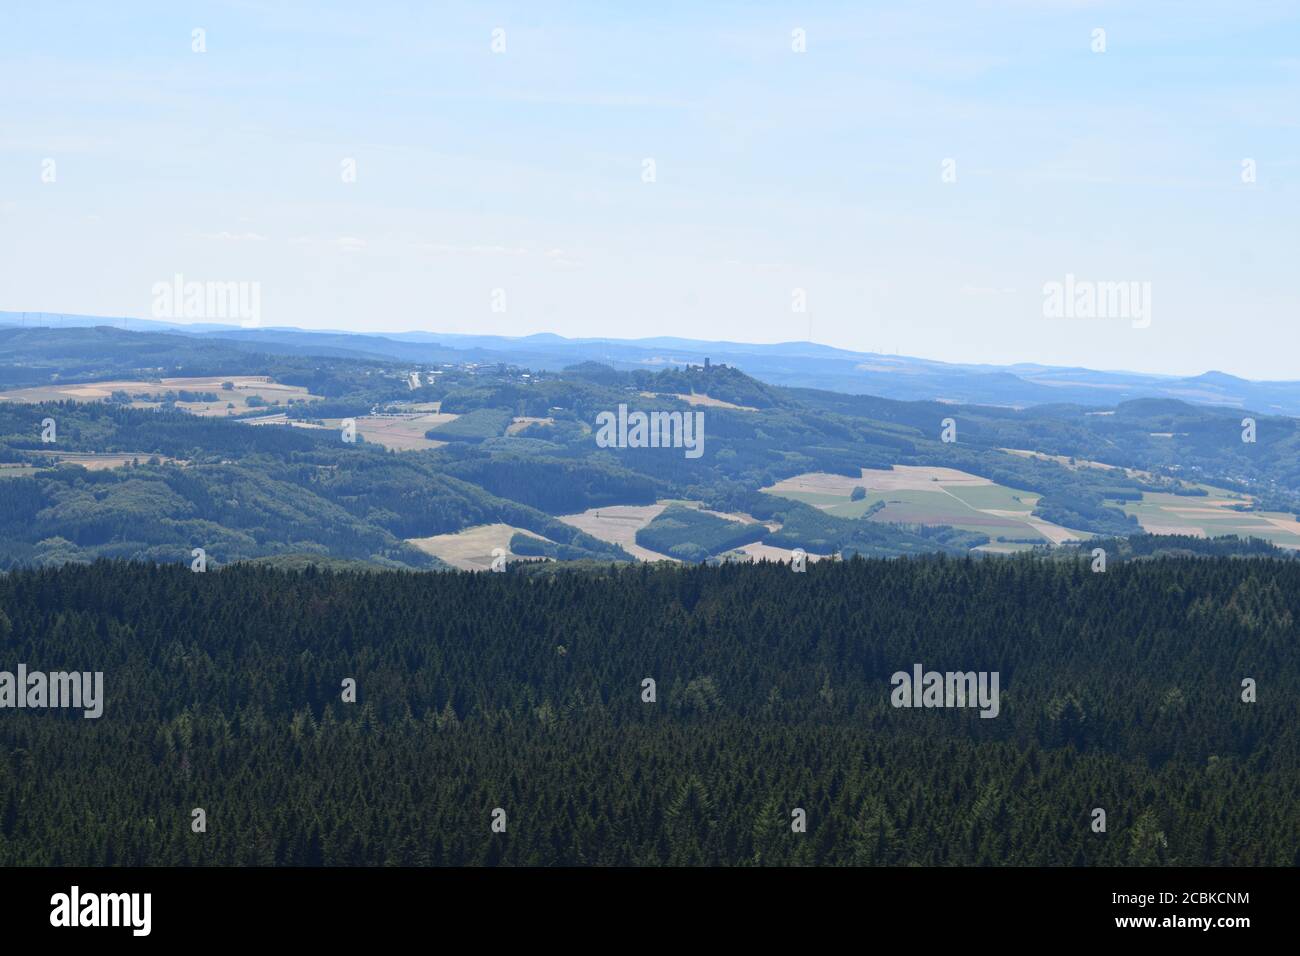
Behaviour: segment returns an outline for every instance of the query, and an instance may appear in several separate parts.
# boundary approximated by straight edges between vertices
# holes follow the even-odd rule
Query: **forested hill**
[[[1185,377],[1028,364],[1002,366],[955,364],[891,354],[852,352],[809,342],[790,342],[765,345],[659,337],[638,340],[570,339],[547,333],[516,338],[497,336],[422,333],[376,334],[327,332],[288,328],[249,329],[230,326],[178,324],[132,318],[6,313],[0,310],[0,360],[9,352],[21,354],[33,333],[64,336],[60,344],[73,345],[106,332],[152,338],[159,352],[174,351],[178,360],[201,348],[298,355],[345,355],[411,363],[464,362],[501,363],[554,371],[582,363],[599,363],[626,371],[655,366],[702,365],[707,358],[743,368],[769,385],[822,389],[908,401],[942,399],[959,403],[1024,407],[1067,402],[1096,408],[1140,398],[1176,398],[1201,403],[1294,416],[1300,413],[1300,383],[1289,381],[1252,381],[1216,371]],[[102,362],[108,349],[101,346],[98,354],[67,352],[70,358]],[[52,323],[58,328],[31,328],[31,324]],[[39,361],[46,359],[43,348],[33,356]]]
[[[1262,559],[1152,559],[1090,572],[1087,561],[916,559],[815,564],[799,575],[784,566],[640,567],[548,575],[288,572],[245,564],[199,575],[180,568],[105,562],[0,575],[0,669],[103,671],[103,717],[30,709],[0,712],[0,865],[29,864],[1157,864],[1297,865],[1300,859],[1300,660],[1294,652],[1300,609],[1300,564]],[[918,664],[930,670],[999,672],[1002,705],[992,720],[971,709],[893,708],[890,675]],[[792,810],[806,811],[807,833],[791,832]],[[191,831],[192,809],[206,811],[207,832]],[[1097,807],[1108,813],[1105,834],[1089,827]],[[1257,703],[1242,701],[1244,679],[1258,683]],[[506,833],[490,830],[494,809],[506,811]],[[341,687],[355,679],[357,702],[344,703]],[[655,702],[643,702],[646,677],[657,682]]]
[[[734,561],[753,553],[886,556],[1052,547],[1066,540],[1154,531],[1264,537],[1300,550],[1300,425],[1288,417],[1251,416],[1247,443],[1242,412],[1161,400],[1129,401],[1107,411],[1061,404],[1021,410],[889,399],[768,385],[727,364],[626,372],[588,361],[555,374],[500,364],[416,367],[366,355],[266,355],[238,343],[108,329],[0,329],[0,386],[0,445],[0,568],[119,557],[185,563],[201,547],[215,566],[246,559],[308,556],[414,569],[445,567],[470,545],[431,539],[495,529],[502,535],[475,552],[484,567],[493,544],[512,547],[511,559],[629,561],[634,542],[641,557]],[[696,456],[679,447],[610,446],[599,441],[597,418],[619,410],[699,419],[703,437]],[[680,509],[650,525],[671,504],[717,513],[687,521]],[[608,508],[649,510],[616,515],[617,525],[598,513]],[[346,422],[356,425],[355,443],[343,439]]]

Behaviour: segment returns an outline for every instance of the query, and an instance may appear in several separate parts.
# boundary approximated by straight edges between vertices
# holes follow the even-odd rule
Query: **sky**
[[[1216,369],[1256,379],[1300,378],[1300,4],[1289,2],[970,0],[922,2],[372,3],[7,3],[0,15],[0,309],[356,330],[636,338],[665,335],[749,342],[806,341],[957,362],[1032,362],[1186,375]],[[201,289],[241,282],[244,308],[205,298],[188,313],[160,291],[178,278]],[[1111,282],[1108,309],[1048,307],[1070,275],[1070,299]]]

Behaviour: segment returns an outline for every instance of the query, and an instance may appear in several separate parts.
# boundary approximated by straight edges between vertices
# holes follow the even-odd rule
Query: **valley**
[[[1109,409],[1057,406],[1045,411],[895,400],[767,385],[726,364],[629,372],[583,361],[558,373],[476,362],[423,366],[341,357],[240,353],[197,375],[168,374],[202,366],[214,344],[177,336],[113,332],[102,341],[98,360],[114,373],[92,381],[70,381],[75,368],[51,367],[40,384],[31,365],[6,365],[9,339],[30,357],[40,335],[0,331],[0,386],[23,378],[0,393],[0,495],[9,500],[8,521],[0,525],[0,565],[114,556],[180,560],[194,547],[204,547],[215,563],[296,556],[414,568],[489,569],[494,548],[516,561],[789,561],[796,549],[817,557],[1001,554],[1075,546],[1092,538],[1141,534],[1256,537],[1292,551],[1300,547],[1300,438],[1293,420],[1260,416],[1258,447],[1241,443],[1238,413],[1174,402],[1135,401]],[[699,459],[656,447],[600,447],[593,427],[603,413],[625,406],[634,411],[702,415],[707,442]],[[175,369],[157,367],[161,339],[172,339]],[[939,424],[949,417],[958,423],[959,441],[944,441]],[[57,443],[41,441],[41,421],[57,421]],[[69,330],[48,330],[53,355]],[[356,422],[356,443],[343,441],[342,424]]]

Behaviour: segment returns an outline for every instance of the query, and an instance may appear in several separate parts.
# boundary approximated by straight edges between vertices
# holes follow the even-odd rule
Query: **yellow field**
[[[1021,457],[1027,457],[1045,461],[1052,461],[1074,470],[1082,468],[1090,468],[1099,470],[1120,472],[1132,478],[1140,478],[1144,480],[1158,480],[1156,475],[1150,472],[1137,469],[1118,466],[1081,458],[1073,458],[1073,464],[1068,456],[1048,454],[1031,450],[1004,448],[1000,448],[1001,451]]]
[[[1300,549],[1300,523],[1292,514],[1263,511],[1237,511],[1237,507],[1251,504],[1253,499],[1249,496],[1203,486],[1210,493],[1205,497],[1193,497],[1146,492],[1140,502],[1114,503],[1127,513],[1135,515],[1144,531],[1155,534],[1177,534],[1205,537],[1232,535],[1263,538],[1288,549]]]
[[[758,411],[758,408],[738,405],[708,396],[699,394],[663,393],[663,397],[673,398],[695,406],[711,407],[754,412]],[[662,393],[647,392],[640,392],[641,397],[657,398]]]
[[[550,417],[528,417],[515,417],[505,431],[507,435],[514,435],[519,433],[533,425],[549,426],[554,425],[554,418]]]
[[[674,504],[698,509],[724,519],[746,523],[756,523],[757,519],[745,513],[723,513],[700,508],[700,501],[663,499],[652,505],[634,506],[628,505],[594,508],[578,514],[562,516],[558,519],[600,540],[619,545],[630,554],[642,561],[675,561],[679,560],[651,550],[636,543],[636,532],[650,523],[667,507]],[[736,550],[749,554],[755,559],[766,557],[770,560],[791,560],[791,550],[754,543]],[[772,530],[779,530],[780,524],[770,523],[766,526]]]
[[[157,406],[162,396],[169,391],[213,392],[219,397],[217,402],[177,402],[177,407],[201,416],[218,417],[244,413],[251,410],[246,401],[255,396],[270,405],[286,405],[291,398],[295,401],[317,401],[321,396],[311,395],[305,388],[280,384],[264,376],[167,377],[157,382],[137,380],[119,380],[89,383],[70,383],[0,391],[0,400],[27,403],[69,400],[83,402],[105,401],[116,391],[124,391],[130,395],[147,394],[150,398],[131,402],[132,407],[145,408]],[[230,390],[222,390],[222,383],[229,381],[235,386]]]
[[[1026,549],[1015,544],[992,542],[988,544],[979,546],[971,550],[985,553],[1003,555],[1014,554]]]
[[[848,497],[855,487],[862,486],[868,491],[896,491],[907,490],[934,491],[936,483],[942,486],[992,486],[995,482],[951,468],[899,465],[890,470],[862,469],[860,477],[852,477],[822,473],[808,473],[783,480],[762,491],[779,495],[786,492],[804,492]]]
[[[425,438],[427,430],[458,418],[457,414],[431,412],[431,413],[369,416],[355,418],[357,431],[366,441],[399,451],[430,449],[442,447],[448,443]],[[340,420],[330,419],[330,423],[337,428]]]
[[[752,561],[766,560],[771,562],[788,563],[793,560],[793,549],[782,548],[756,542],[742,546],[736,550],[749,556]],[[814,562],[825,559],[831,556],[810,553],[806,553],[808,562]]]
[[[548,540],[530,531],[501,523],[468,528],[456,533],[420,538],[406,539],[408,543],[461,570],[490,571],[493,558],[493,549],[502,549],[508,562],[512,560],[539,560],[535,557],[514,555],[509,549],[510,540],[516,532],[540,540]]]
[[[177,459],[164,456],[155,456],[149,453],[75,453],[51,451],[37,451],[32,453],[48,457],[51,465],[60,464],[75,464],[92,471],[109,470],[125,467],[133,461],[145,464],[154,456],[164,463],[178,463]],[[188,463],[181,461],[182,466]]]
[[[600,540],[622,546],[628,553],[641,560],[650,561],[677,560],[642,547],[635,542],[636,532],[647,525],[667,507],[666,501],[651,505],[635,506],[628,505],[594,508],[578,514],[559,516],[558,520],[562,521]]]
[[[294,427],[310,429],[324,429],[331,426],[299,420],[290,420],[286,413],[282,413],[273,414],[251,418],[244,418],[239,420],[241,424],[260,426],[265,425],[290,425]]]
[[[857,477],[812,472],[789,478],[762,490],[768,493],[800,501],[839,517],[856,518],[867,516],[871,520],[884,523],[947,526],[988,535],[991,541],[984,549],[1003,551],[1030,549],[1035,543],[1059,543],[1086,538],[1086,534],[1068,529],[1031,515],[1040,495],[1005,487],[985,478],[947,467],[897,466],[891,469],[862,469]],[[867,495],[855,502],[850,497],[855,487],[862,487]],[[869,510],[881,504],[885,506],[868,515]]]
[[[0,463],[0,479],[5,478],[30,477],[38,473],[40,469],[29,465],[16,463]]]

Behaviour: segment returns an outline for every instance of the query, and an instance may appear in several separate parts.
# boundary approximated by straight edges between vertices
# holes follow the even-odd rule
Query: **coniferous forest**
[[[1086,560],[932,558],[812,563],[804,574],[776,564],[671,567],[513,568],[505,574],[287,570],[241,563],[199,575],[184,567],[107,561],[0,575],[0,670],[103,671],[104,711],[97,720],[69,710],[7,710],[0,724],[0,865],[1294,865],[1300,862],[1300,562],[1212,557],[1122,561],[1093,574]],[[891,674],[920,664],[929,671],[998,671],[1002,705],[993,720],[972,709],[891,707]],[[1093,828],[1094,809],[1106,811],[1105,833]],[[1247,678],[1258,696],[1243,701]]]

